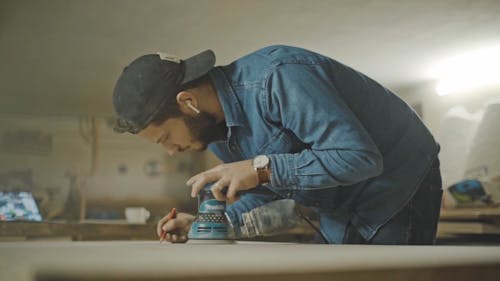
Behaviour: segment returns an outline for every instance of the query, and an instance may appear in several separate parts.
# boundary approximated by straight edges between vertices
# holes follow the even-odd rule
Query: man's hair
[[[180,117],[182,114],[176,99],[176,95],[168,98],[165,104],[155,116],[151,123],[158,125],[162,124],[165,121],[170,118]],[[207,73],[199,78],[189,82],[185,84],[181,87],[181,91],[185,91],[198,88],[210,82],[210,78]]]

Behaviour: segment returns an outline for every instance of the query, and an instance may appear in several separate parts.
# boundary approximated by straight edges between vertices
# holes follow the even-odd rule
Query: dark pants
[[[343,244],[388,244],[411,245],[431,245],[435,243],[436,230],[440,212],[442,193],[442,187],[439,160],[436,159],[427,175],[421,184],[416,193],[405,207],[378,230],[374,237],[367,242],[352,225],[348,225],[346,229],[346,233]]]

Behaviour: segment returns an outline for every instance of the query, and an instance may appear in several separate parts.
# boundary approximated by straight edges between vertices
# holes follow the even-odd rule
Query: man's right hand
[[[162,231],[166,232],[165,240],[174,243],[183,243],[188,240],[187,235],[189,231],[191,225],[195,218],[196,217],[192,215],[187,213],[178,213],[176,217],[172,219],[168,217],[168,215],[164,216],[157,224],[157,235],[161,238]]]

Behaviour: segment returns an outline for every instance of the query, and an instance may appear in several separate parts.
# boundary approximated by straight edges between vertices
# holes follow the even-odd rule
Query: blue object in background
[[[0,192],[0,221],[42,221],[42,218],[35,201],[31,193],[27,192]]]
[[[455,200],[459,203],[471,203],[475,201],[479,201],[483,202],[487,204],[491,203],[491,197],[486,193],[482,184],[479,180],[473,179],[467,179],[469,180],[464,180],[453,185],[449,187],[449,191]]]

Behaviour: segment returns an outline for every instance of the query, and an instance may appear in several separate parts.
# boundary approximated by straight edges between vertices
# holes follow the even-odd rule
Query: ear
[[[198,110],[198,106],[197,99],[194,95],[193,93],[186,91],[182,91],[177,94],[176,99],[180,109],[182,113],[194,116],[200,113],[195,111]]]

